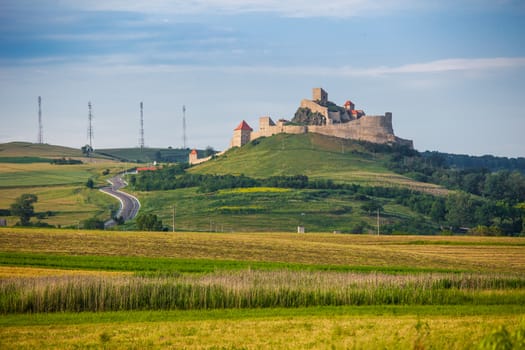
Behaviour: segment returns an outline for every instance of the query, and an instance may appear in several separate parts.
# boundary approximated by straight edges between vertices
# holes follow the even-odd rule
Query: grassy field
[[[0,340],[1,348],[215,348],[219,349],[254,348],[380,348],[407,349],[447,348],[466,349],[477,348],[480,343],[505,334],[512,338],[520,332],[525,315],[525,238],[444,237],[261,233],[252,234],[120,232],[0,228]],[[507,332],[490,335],[503,326]]]
[[[376,216],[363,211],[361,207],[367,201],[358,199],[354,195],[333,191],[302,189],[257,188],[222,190],[212,193],[200,193],[197,188],[185,188],[185,189],[145,192],[132,192],[141,200],[143,213],[152,213],[158,215],[166,226],[172,228],[173,209],[175,206],[175,230],[211,232],[258,232],[262,231],[295,232],[298,225],[304,225],[309,232],[335,232],[352,233],[375,232],[377,220]],[[406,207],[396,204],[392,199],[379,199],[383,207],[380,222],[383,232],[390,227],[404,221],[411,220],[427,226],[430,233],[437,230],[437,226],[424,217]],[[134,229],[132,224],[124,227]]]
[[[88,179],[94,179],[96,186],[103,186],[107,184],[106,179],[130,167],[130,163],[120,163],[108,161],[96,161],[96,162],[74,165],[55,165],[47,163],[2,163],[0,170],[0,209],[8,209],[15,199],[24,193],[32,193],[38,195],[38,202],[34,205],[36,213],[52,213],[41,220],[52,225],[71,226],[78,226],[79,222],[91,217],[97,217],[103,220],[107,220],[120,204],[117,200],[96,190],[88,190],[85,185]],[[8,225],[14,225],[18,219],[13,217],[7,217]]]
[[[487,338],[519,334],[525,315],[525,238],[445,237],[259,233],[252,234],[119,232],[5,228],[0,231],[0,347],[5,348],[249,348],[370,348],[415,349],[438,348],[473,349]],[[506,331],[494,334],[502,326]]]
[[[478,344],[500,326],[504,326],[512,332],[519,328],[523,317],[524,308],[486,308],[442,307],[437,310],[433,307],[382,307],[336,307],[287,309],[267,309],[152,312],[123,312],[109,313],[13,315],[3,316],[0,321],[0,346],[4,349],[81,349],[94,348],[117,349],[158,349],[162,348],[181,349],[378,349],[476,349]]]
[[[10,143],[0,144],[0,157],[25,157],[29,156],[47,158],[57,158],[66,157],[79,158],[83,157],[80,147],[77,149],[67,147],[44,144],[37,144],[25,142],[12,142]]]
[[[280,134],[248,144],[241,148],[230,149],[226,154],[192,168],[191,172],[209,174],[231,174],[238,175],[243,174],[251,177],[262,178],[279,175],[306,175],[314,179],[329,179],[343,183],[353,183],[377,186],[399,186],[436,194],[447,194],[446,190],[436,185],[418,182],[388,170],[384,165],[385,155],[370,153],[357,143],[351,140],[345,140],[312,133],[301,135],[294,135]]]

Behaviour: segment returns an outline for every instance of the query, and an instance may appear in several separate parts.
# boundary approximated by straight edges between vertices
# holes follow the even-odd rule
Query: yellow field
[[[23,267],[4,266],[0,266],[0,279],[17,278],[51,277],[66,276],[109,276],[126,275],[131,273],[125,272],[100,271],[78,270],[71,270],[57,269],[45,268]]]
[[[203,233],[158,233],[56,230],[1,228],[0,233],[0,251],[9,252],[60,253],[58,254],[165,257],[277,262],[361,266],[402,267],[490,272],[525,274],[525,238],[493,237],[396,236],[321,234],[251,233],[233,234]]]
[[[177,312],[171,314],[171,321],[134,322],[118,323],[99,321],[83,324],[28,326],[13,326],[0,328],[0,348],[5,349],[67,349],[90,348],[121,349],[189,349],[378,349],[472,349],[485,336],[500,325],[506,325],[510,331],[516,328],[522,319],[521,315],[500,316],[496,315],[484,316],[430,316],[420,317],[412,315],[404,316],[383,315],[347,316],[332,316],[328,314],[320,316],[247,317],[240,319],[228,320],[228,311],[222,311],[223,319],[183,321],[177,320]]]

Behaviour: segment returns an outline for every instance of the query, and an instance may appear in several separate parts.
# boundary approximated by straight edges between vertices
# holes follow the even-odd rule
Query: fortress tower
[[[313,88],[312,91],[312,100],[325,107],[328,101],[328,95],[326,91],[321,88]]]
[[[233,139],[232,137],[231,143],[231,147],[240,147],[250,142],[251,138],[251,134],[253,130],[244,120],[234,129]]]

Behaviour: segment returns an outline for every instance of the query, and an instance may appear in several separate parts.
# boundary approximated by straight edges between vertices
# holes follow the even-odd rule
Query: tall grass
[[[73,276],[4,279],[0,281],[0,313],[18,313],[147,310],[185,310],[208,309],[329,306],[352,305],[453,305],[468,304],[479,305],[510,304],[521,305],[525,303],[525,279],[520,277],[472,274],[467,275],[439,274],[396,275],[372,273],[311,272],[282,270],[278,271],[258,271],[244,270],[233,272],[222,272],[196,276],[162,276],[156,277],[134,276],[106,276],[102,277],[86,276],[79,277]]]

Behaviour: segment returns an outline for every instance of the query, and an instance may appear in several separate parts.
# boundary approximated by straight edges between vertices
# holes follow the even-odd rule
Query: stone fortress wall
[[[282,119],[275,122],[268,116],[259,117],[259,130],[255,131],[243,120],[234,131],[229,147],[240,147],[256,139],[282,133],[291,134],[304,134],[310,132],[346,139],[358,140],[381,144],[395,144],[407,146],[413,149],[413,141],[400,138],[394,135],[392,120],[392,113],[388,112],[383,115],[367,115],[361,110],[354,110],[354,104],[350,101],[345,101],[345,107],[336,107],[340,111],[329,110],[328,104],[335,105],[328,100],[328,94],[321,88],[314,88],[312,92],[313,100],[303,99],[300,104],[300,108],[307,108],[324,116],[325,120],[325,125],[298,125]],[[198,158],[197,150],[193,150],[189,157],[189,163],[194,165],[207,161],[213,157]],[[220,156],[226,151],[222,151],[214,156]]]
[[[392,120],[392,113],[388,112],[383,115],[365,115],[361,110],[358,115],[352,113],[353,104],[349,101],[345,104],[349,106],[344,113],[329,111],[327,107],[322,106],[328,103],[328,95],[322,88],[313,88],[313,100],[302,99],[300,107],[307,108],[322,115],[326,118],[326,125],[294,125],[285,120],[278,120],[276,124],[269,116],[259,117],[259,131],[245,130],[241,133],[236,129],[230,146],[241,146],[260,137],[268,137],[279,133],[296,134],[302,134],[310,132],[347,139],[359,140],[382,144],[398,144],[407,146],[413,149],[413,141],[402,139],[394,135]]]

